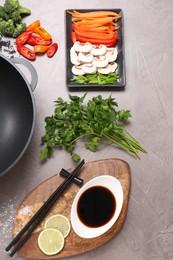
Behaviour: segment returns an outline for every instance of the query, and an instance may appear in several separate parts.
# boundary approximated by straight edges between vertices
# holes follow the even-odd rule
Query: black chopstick
[[[21,239],[14,249],[13,249],[9,255],[12,256],[20,249],[30,236],[33,231],[46,215],[51,208],[60,196],[62,193],[73,179],[75,176],[79,171],[84,164],[85,163],[83,159],[76,167],[68,177],[64,181],[55,191],[41,207],[36,213],[24,227],[11,242],[6,248],[6,251],[9,251],[12,246],[21,238]],[[28,231],[22,238],[22,236],[28,229]]]

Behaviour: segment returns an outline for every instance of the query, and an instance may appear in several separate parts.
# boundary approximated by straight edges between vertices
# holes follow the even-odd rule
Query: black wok
[[[17,58],[13,58],[9,59],[0,54],[0,176],[4,175],[7,172],[18,162],[25,152],[31,140],[33,133],[35,125],[35,115],[36,113],[35,104],[32,92],[36,86],[38,77],[35,69],[30,62],[24,59]],[[22,72],[19,68],[20,67],[15,65],[19,63],[23,65],[27,68],[31,75],[31,83],[29,83]]]

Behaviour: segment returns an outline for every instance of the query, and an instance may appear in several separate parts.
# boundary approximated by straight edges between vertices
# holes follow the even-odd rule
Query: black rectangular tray
[[[118,40],[116,44],[116,45],[118,52],[118,56],[116,61],[118,65],[117,72],[119,76],[118,81],[112,84],[99,85],[101,84],[80,84],[70,80],[76,76],[72,74],[71,68],[72,70],[72,64],[70,60],[70,50],[73,44],[71,40],[72,24],[72,16],[66,11],[71,11],[71,13],[74,9],[68,9],[69,10],[65,10],[65,14],[66,36],[66,46],[65,44],[66,51],[66,85],[69,89],[70,90],[88,90],[86,91],[93,90],[105,90],[103,89],[119,90],[124,89],[126,83],[125,66],[124,42],[124,17],[122,9],[76,9],[75,10],[79,12],[86,12],[102,10],[109,11],[113,11],[121,15],[121,17],[116,23],[116,25],[121,27],[117,30],[118,37]]]

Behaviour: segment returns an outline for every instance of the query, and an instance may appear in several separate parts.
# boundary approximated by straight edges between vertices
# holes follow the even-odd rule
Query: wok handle
[[[27,81],[32,91],[34,91],[34,90],[36,87],[38,80],[38,75],[35,68],[34,67],[30,62],[24,59],[19,58],[15,57],[10,59],[14,64],[19,64],[23,65],[27,68],[31,75],[31,82],[29,83],[25,76],[24,76],[22,72],[22,74]],[[20,73],[21,71],[19,67]]]

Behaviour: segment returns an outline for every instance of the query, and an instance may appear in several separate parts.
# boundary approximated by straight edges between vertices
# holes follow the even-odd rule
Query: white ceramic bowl
[[[71,223],[74,230],[77,235],[83,238],[92,238],[97,237],[103,234],[111,228],[118,218],[120,214],[123,204],[123,192],[122,187],[119,181],[115,177],[108,175],[103,175],[92,179],[85,184],[79,191],[76,195],[73,202],[71,210]],[[89,227],[82,223],[82,222],[79,218],[77,211],[77,207],[79,199],[84,192],[94,186],[101,186],[105,187],[111,191],[115,198],[116,202],[116,209],[111,219],[105,224],[101,226],[97,227]]]

